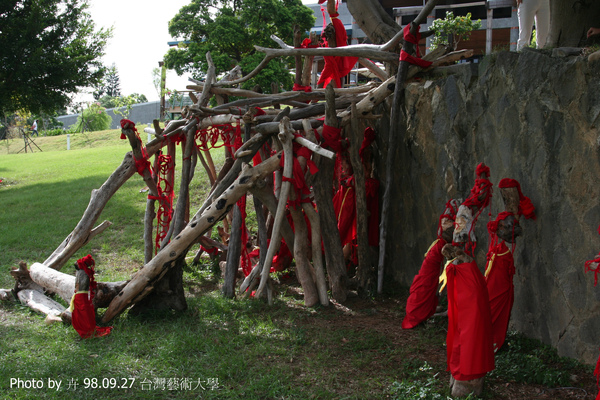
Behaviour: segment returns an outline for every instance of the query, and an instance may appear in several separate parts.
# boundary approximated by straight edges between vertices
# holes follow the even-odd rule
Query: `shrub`
[[[100,131],[109,129],[112,121],[112,118],[106,113],[106,109],[96,102],[89,105],[87,109],[83,110],[82,114],[79,116],[74,128],[74,132],[95,131]]]
[[[469,40],[472,31],[481,28],[481,20],[473,21],[471,19],[471,12],[464,16],[455,17],[452,11],[447,11],[445,19],[435,19],[430,28],[435,34],[431,42],[431,48],[434,49],[441,45],[449,45],[449,37],[451,34],[453,50],[456,50],[458,43],[462,40]]]

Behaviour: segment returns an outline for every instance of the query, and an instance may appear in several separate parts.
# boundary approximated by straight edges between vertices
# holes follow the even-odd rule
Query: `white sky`
[[[135,93],[143,94],[151,101],[158,100],[158,95],[152,81],[152,70],[158,67],[158,63],[169,49],[167,42],[173,40],[168,32],[168,23],[183,6],[190,3],[190,0],[170,0],[166,1],[148,0],[90,0],[88,10],[94,21],[97,29],[101,27],[113,27],[113,37],[109,40],[105,50],[106,55],[102,58],[104,65],[110,66],[114,63],[119,74],[121,94],[126,96]],[[174,71],[167,71],[166,87],[170,89],[184,90],[188,82],[188,76],[178,77]],[[303,0],[303,4],[315,4],[318,0]],[[90,99],[92,96],[83,96]]]

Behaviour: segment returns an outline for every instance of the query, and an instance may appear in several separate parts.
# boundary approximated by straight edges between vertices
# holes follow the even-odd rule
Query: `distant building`
[[[132,105],[128,118],[137,124],[152,124],[154,119],[159,119],[160,115],[160,101],[154,101],[152,102],[140,103]],[[72,114],[70,115],[65,115],[57,117],[57,121],[62,122],[65,128],[69,128],[76,124],[79,114]],[[120,128],[120,122],[122,116],[114,113],[114,107],[106,110],[107,114],[112,117],[111,129],[116,129]],[[117,110],[125,111],[127,107],[122,107]]]

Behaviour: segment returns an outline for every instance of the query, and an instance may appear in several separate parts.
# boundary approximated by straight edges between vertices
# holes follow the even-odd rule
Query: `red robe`
[[[75,293],[72,299],[71,309],[72,313],[72,325],[82,338],[100,337],[108,335],[111,331],[113,327],[100,327],[96,326],[95,311],[90,298],[88,290]]]
[[[484,278],[474,261],[456,265],[451,263],[446,267],[447,279],[448,310],[447,359],[447,368],[455,379],[461,381],[466,381],[480,378],[495,368],[491,328],[491,320],[488,295]]]
[[[406,310],[406,315],[402,322],[402,329],[411,329],[432,316],[435,312],[438,302],[438,297],[436,293],[438,285],[441,264],[444,259],[441,251],[446,242],[442,239],[438,239],[432,243],[426,254],[418,274],[414,278],[410,290],[410,294],[407,301]]]
[[[492,249],[488,266],[486,270],[486,281],[490,304],[492,324],[492,334],[495,352],[504,344],[514,300],[514,291],[513,278],[515,271],[513,255],[506,245],[504,240]]]

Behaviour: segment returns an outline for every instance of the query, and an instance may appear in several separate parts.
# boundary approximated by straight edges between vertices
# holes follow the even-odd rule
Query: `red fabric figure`
[[[441,252],[443,247],[447,243],[442,236],[444,233],[444,226],[454,221],[460,201],[454,199],[447,202],[444,211],[439,219],[437,235],[438,237],[431,245],[425,255],[425,258],[418,273],[414,278],[410,288],[410,292],[406,307],[406,314],[402,324],[402,329],[411,329],[429,318],[435,313],[438,302],[437,290],[439,279],[441,264],[445,259]],[[451,238],[451,232],[448,232],[449,238]]]
[[[514,259],[511,250],[507,247],[506,242],[502,241],[492,248],[488,254],[488,265],[486,271],[485,276],[489,299],[492,325],[492,333],[494,348],[494,352],[501,348],[505,340],[511,313],[514,302],[514,290],[513,277],[515,273]]]
[[[325,65],[317,84],[321,87],[326,87],[332,79],[333,80],[337,88],[342,88],[341,79],[350,72],[358,60],[358,57],[340,56],[324,56]],[[330,14],[330,17],[335,30],[337,48],[347,46],[347,35],[346,30],[343,24],[338,18],[339,14]]]
[[[110,333],[113,327],[100,327],[96,326],[95,311],[92,302],[95,292],[97,286],[94,277],[95,273],[94,268],[95,262],[89,253],[87,256],[78,260],[76,268],[85,272],[89,278],[89,291],[84,290],[78,291],[74,294],[71,301],[70,310],[72,314],[72,325],[82,338],[86,338],[106,336]]]
[[[89,291],[81,291],[74,294],[72,301],[72,325],[82,338],[100,337],[108,335],[111,331],[113,326],[101,327],[96,326],[95,312],[90,297]]]
[[[425,258],[418,273],[414,278],[410,288],[410,293],[406,307],[406,315],[402,322],[402,329],[411,329],[432,316],[435,312],[438,302],[438,297],[436,294],[440,272],[440,266],[444,259],[441,250],[446,243],[441,237],[434,241],[425,255]]]
[[[456,265],[452,263],[448,264],[446,268],[447,279],[448,309],[447,360],[447,367],[454,378],[459,381],[467,381],[480,378],[495,368],[489,300],[484,278],[474,261]]]

